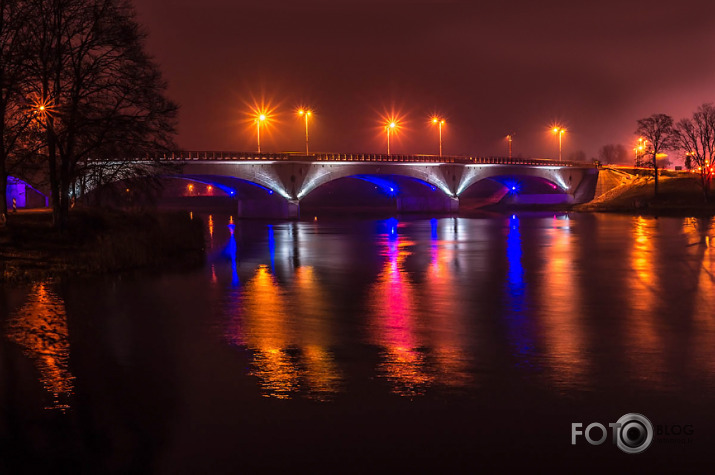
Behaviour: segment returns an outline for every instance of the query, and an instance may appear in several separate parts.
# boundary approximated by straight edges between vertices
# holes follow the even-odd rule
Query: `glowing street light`
[[[261,154],[260,139],[260,131],[261,123],[265,121],[266,121],[267,118],[265,113],[260,113],[255,119],[257,134],[257,152]]]
[[[439,156],[442,156],[442,143],[443,145],[442,136],[442,127],[445,123],[445,121],[443,118],[433,117],[432,119],[432,123],[438,125],[439,131]]]
[[[398,123],[394,120],[391,120],[385,127],[387,135],[387,153],[389,156],[390,152],[390,141],[391,131],[397,128]]]
[[[559,161],[562,161],[562,138],[563,134],[567,131],[563,127],[557,126],[552,129],[553,134],[558,134],[559,140]]]
[[[311,118],[312,112],[313,111],[309,110],[300,109],[297,114],[301,117],[304,117],[305,121],[305,137],[306,151],[306,155],[310,154],[309,153],[309,137],[308,120],[310,116]]]

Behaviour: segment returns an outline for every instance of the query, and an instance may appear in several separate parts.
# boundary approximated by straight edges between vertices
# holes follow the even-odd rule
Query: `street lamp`
[[[395,129],[397,126],[397,122],[393,120],[392,119],[385,127],[387,135],[387,154],[390,155],[390,141],[391,131]]]
[[[260,139],[260,131],[261,123],[265,121],[266,120],[266,116],[264,113],[260,113],[255,119],[257,129],[257,152],[261,154]]]
[[[439,156],[442,156],[442,143],[443,145],[442,136],[442,128],[446,121],[442,118],[434,117],[432,119],[432,123],[438,125],[439,131]]]
[[[510,134],[506,136],[506,138],[508,145],[508,156],[510,160],[512,157],[512,150],[513,134]]]
[[[563,127],[557,126],[552,129],[553,134],[558,134],[559,140],[559,161],[562,161],[562,138],[563,134],[567,131]]]
[[[305,137],[306,151],[306,155],[310,154],[309,153],[309,137],[308,120],[311,115],[312,115],[312,110],[307,110],[301,109],[297,112],[300,117],[304,117],[305,121]]]

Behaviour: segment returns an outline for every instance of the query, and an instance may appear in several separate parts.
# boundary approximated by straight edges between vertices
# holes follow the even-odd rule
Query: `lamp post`
[[[553,134],[558,134],[559,140],[559,161],[562,161],[562,138],[563,134],[567,131],[563,127],[557,126],[552,129]]]
[[[255,120],[257,128],[257,152],[261,154],[260,139],[260,131],[261,123],[266,120],[266,115],[262,113],[257,116]]]
[[[508,156],[510,160],[512,157],[512,150],[513,134],[510,134],[506,136],[506,138],[508,145]]]
[[[390,155],[390,140],[391,130],[395,129],[397,127],[397,123],[395,121],[391,121],[386,125],[387,139],[387,154]]]
[[[432,119],[432,123],[438,125],[439,133],[439,156],[442,156],[442,148],[443,144],[442,137],[442,128],[446,121],[442,118],[434,117]]]
[[[305,121],[305,135],[306,155],[310,154],[309,153],[309,137],[308,120],[311,115],[312,115],[312,110],[307,110],[301,109],[297,112],[299,116],[304,117]]]

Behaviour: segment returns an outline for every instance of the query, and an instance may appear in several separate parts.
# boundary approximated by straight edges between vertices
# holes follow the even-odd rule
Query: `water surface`
[[[204,214],[209,248],[206,267],[189,273],[142,273],[0,289],[3,340],[0,344],[0,395],[4,411],[0,429],[6,466],[111,472],[230,473],[242,468],[310,469],[390,467],[400,470],[530,467],[559,464],[597,468],[616,463],[634,468],[655,467],[668,460],[690,465],[703,461],[713,438],[715,355],[713,220],[592,215],[519,214],[478,218],[327,220],[291,222],[237,221],[228,215]],[[696,431],[689,443],[656,443],[643,454],[626,456],[613,446],[570,445],[571,422],[613,422],[627,412],[642,412],[658,425],[692,424]]]

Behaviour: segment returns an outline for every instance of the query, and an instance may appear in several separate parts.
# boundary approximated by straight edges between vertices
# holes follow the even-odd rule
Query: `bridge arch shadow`
[[[467,210],[493,205],[543,205],[566,204],[573,202],[573,197],[559,184],[544,177],[529,175],[507,174],[503,175],[495,175],[478,179],[459,193],[460,209]]]
[[[193,174],[189,175],[165,175],[153,178],[142,177],[129,180],[120,180],[91,191],[87,199],[91,202],[117,206],[150,206],[157,205],[162,207],[186,209],[208,208],[213,209],[221,209],[247,217],[284,217],[286,212],[284,208],[288,205],[288,200],[273,190],[255,182],[230,176]]]

